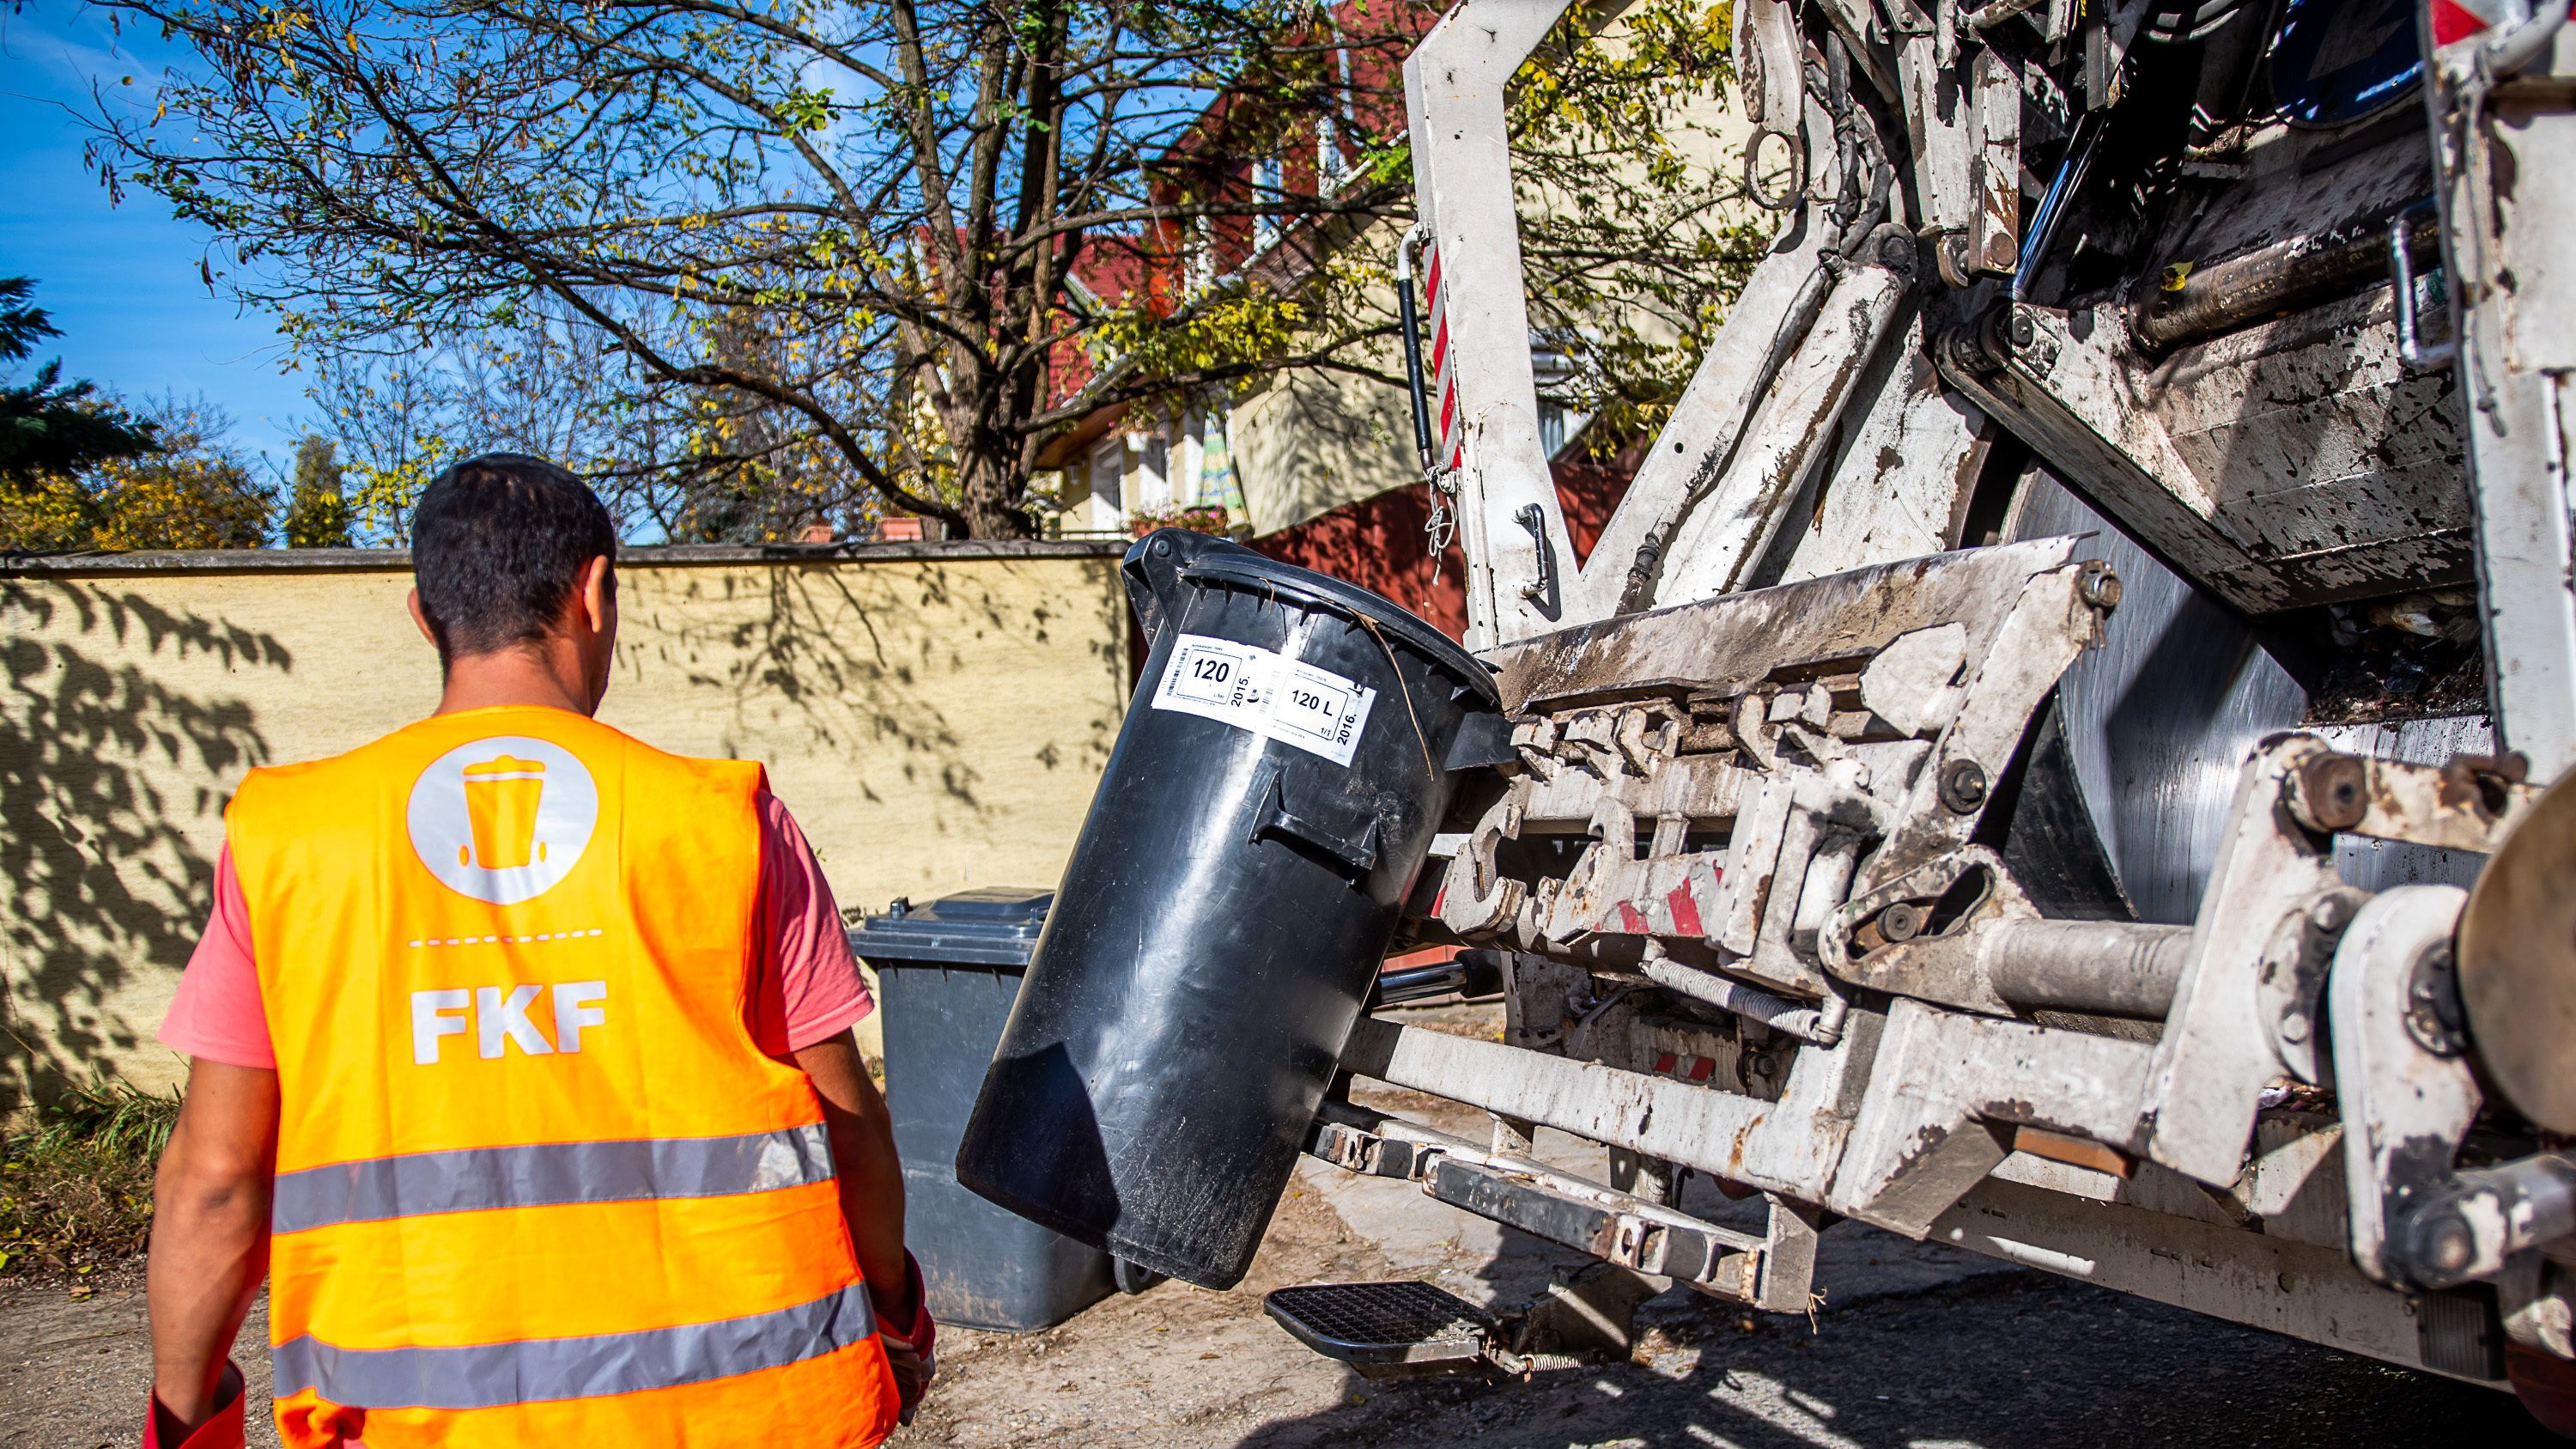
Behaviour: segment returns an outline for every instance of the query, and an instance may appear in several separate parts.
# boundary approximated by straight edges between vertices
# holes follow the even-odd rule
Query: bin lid
[[[1146,552],[1158,539],[1175,544],[1181,552],[1175,568],[1180,579],[1241,589],[1274,598],[1284,595],[1302,604],[1375,626],[1376,630],[1448,674],[1475,693],[1491,709],[1500,702],[1493,669],[1418,616],[1378,594],[1329,575],[1278,560],[1230,541],[1178,530],[1162,530],[1138,542],[1127,554],[1129,570],[1136,571]]]
[[[898,899],[885,914],[866,917],[848,932],[853,952],[881,969],[915,963],[976,965],[1025,968],[1054,898],[1052,889],[1024,887],[988,887],[953,894],[919,907]]]

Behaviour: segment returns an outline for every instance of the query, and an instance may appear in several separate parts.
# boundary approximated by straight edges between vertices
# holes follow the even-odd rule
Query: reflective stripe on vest
[[[866,1288],[857,1285],[809,1303],[743,1318],[615,1334],[432,1348],[346,1349],[303,1336],[272,1348],[274,1395],[280,1399],[310,1389],[333,1403],[460,1410],[627,1393],[690,1384],[791,1364],[857,1344],[877,1332]]]
[[[759,1193],[824,1181],[835,1176],[826,1131],[819,1123],[779,1131],[726,1137],[562,1143],[425,1152],[281,1173],[275,1180],[271,1229],[280,1235],[333,1225],[483,1210]]]

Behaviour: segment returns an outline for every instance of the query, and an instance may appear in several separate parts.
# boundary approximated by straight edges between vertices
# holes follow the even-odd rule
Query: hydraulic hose
[[[1400,238],[1395,262],[1401,332],[1407,376],[1412,425],[1420,466],[1426,478],[1436,473],[1436,452],[1432,435],[1421,352],[1420,326],[1413,277],[1412,254],[1425,238],[1422,224],[1418,221]]]
[[[2031,222],[2012,281],[2010,295],[2013,301],[2024,301],[2049,251],[2075,193],[2082,188],[2103,129],[2097,112],[2089,112],[2077,122],[2076,132]]]

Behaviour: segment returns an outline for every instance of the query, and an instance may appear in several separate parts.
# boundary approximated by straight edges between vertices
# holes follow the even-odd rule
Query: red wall
[[[1420,616],[1454,639],[1462,636],[1465,628],[1464,561],[1453,535],[1435,570],[1427,549],[1428,487],[1413,486],[1384,493],[1250,542],[1251,547],[1271,557],[1326,573],[1375,591]],[[1556,467],[1557,489],[1578,561],[1585,559],[1627,486],[1628,471],[1583,464]]]

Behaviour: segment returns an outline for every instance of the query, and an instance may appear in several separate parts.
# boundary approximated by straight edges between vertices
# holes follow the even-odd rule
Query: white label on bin
[[[1208,636],[1181,634],[1150,707],[1203,716],[1294,746],[1348,767],[1377,692],[1342,676],[1259,647]]]

